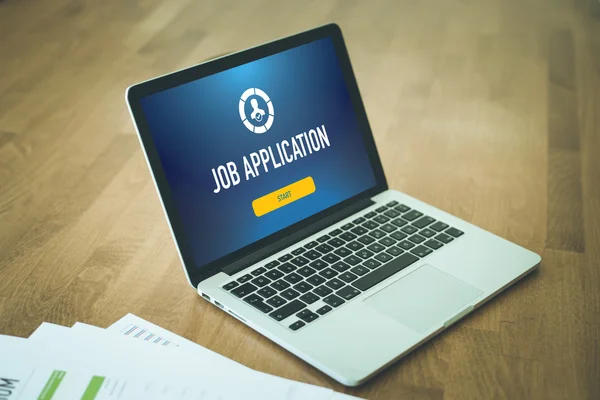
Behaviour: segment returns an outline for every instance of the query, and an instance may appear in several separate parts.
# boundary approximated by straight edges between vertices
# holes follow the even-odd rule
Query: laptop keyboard
[[[293,321],[288,327],[295,331],[348,302],[370,288],[463,235],[461,231],[396,201],[387,204],[367,213],[340,227],[242,276],[223,285],[224,289],[277,321],[282,321],[294,315]],[[318,308],[312,307],[316,303]]]

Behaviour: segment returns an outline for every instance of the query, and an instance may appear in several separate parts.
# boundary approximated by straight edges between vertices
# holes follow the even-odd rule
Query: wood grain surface
[[[600,57],[600,22],[596,0],[398,0],[376,1],[315,0],[302,1],[224,0],[0,0],[0,333],[27,337],[43,320],[66,325],[79,321],[106,327],[129,311],[257,370],[373,399],[600,399]],[[360,388],[347,389],[198,297],[187,283],[123,99],[128,85],[217,56],[332,21],[342,25],[390,187],[407,193],[543,255],[540,270]]]

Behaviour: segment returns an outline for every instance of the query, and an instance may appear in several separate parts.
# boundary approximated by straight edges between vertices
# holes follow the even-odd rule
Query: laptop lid
[[[217,59],[132,86],[127,90],[127,101],[190,282],[193,286],[220,271],[232,273],[276,252],[367,206],[372,196],[387,189],[387,184],[341,33],[337,25],[332,24]]]

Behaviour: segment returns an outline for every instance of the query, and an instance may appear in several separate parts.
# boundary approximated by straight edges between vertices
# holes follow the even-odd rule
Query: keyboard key
[[[266,264],[265,263],[265,267],[268,269],[271,269],[279,265],[280,263],[279,261],[275,260],[270,262]]]
[[[351,271],[356,274],[356,275],[361,276],[369,272],[369,269],[361,265],[355,267],[350,270]]]
[[[333,250],[333,247],[330,246],[324,243],[314,249],[316,250],[323,254],[326,254]]]
[[[374,269],[382,265],[380,261],[373,259],[371,259],[366,261],[361,265],[365,266],[370,269]]]
[[[318,242],[316,241],[312,241],[308,243],[304,246],[307,249],[312,249],[316,247],[317,245],[318,247]]]
[[[375,256],[375,258],[383,263],[385,263],[391,260],[392,258],[393,257],[386,253],[379,253],[379,254]]]
[[[277,267],[277,269],[284,273],[289,273],[295,270],[296,268],[292,265],[289,263],[284,263]]]
[[[364,215],[365,218],[371,218],[377,215],[375,212],[372,211]]]
[[[318,259],[321,255],[320,253],[315,250],[308,250],[304,255],[304,257],[308,258],[310,260],[314,260]]]
[[[352,221],[355,224],[361,224],[366,221],[366,219],[362,217],[360,217]]]
[[[346,230],[352,229],[354,226],[354,224],[352,223],[348,223],[344,225],[341,228],[341,229]]]
[[[278,292],[268,286],[267,286],[257,291],[258,294],[264,298],[268,298],[276,294]]]
[[[278,291],[282,291],[290,287],[291,285],[283,280],[281,279],[271,284],[270,286],[274,289]]]
[[[236,280],[240,283],[244,283],[253,278],[252,277],[250,274],[246,274]]]
[[[350,286],[347,286],[337,291],[336,294],[342,298],[347,301],[350,300],[355,297],[361,293],[358,289],[355,288]]]
[[[256,286],[250,283],[246,283],[232,290],[231,289],[231,293],[240,298],[241,298],[253,292],[258,289]]]
[[[305,252],[307,250],[301,247],[296,249],[291,252],[292,255],[297,256]]]
[[[436,240],[432,239],[430,239],[424,243],[425,245],[435,250],[436,250],[443,246],[443,244]]]
[[[419,260],[419,258],[414,255],[409,253],[405,253],[389,263],[378,268],[363,276],[352,283],[353,286],[363,291],[367,290],[372,287]]]
[[[302,256],[299,256],[290,261],[292,262],[291,263],[298,267],[300,267],[308,264],[309,262],[310,261],[306,258]]]
[[[262,312],[265,313],[272,312],[273,308],[265,303],[261,297],[255,294],[253,294],[244,298],[244,301],[253,306]]]
[[[401,214],[398,211],[391,209],[384,213],[384,215],[390,218],[395,218],[399,216]]]
[[[362,249],[355,254],[363,259],[367,259],[373,256],[375,254],[369,250],[365,249]]]
[[[415,245],[411,242],[407,240],[404,240],[400,242],[396,245],[405,250],[408,250],[414,247]]]
[[[434,238],[444,243],[448,243],[452,241],[453,239],[452,237],[444,233],[441,233],[437,235]]]
[[[301,300],[308,304],[312,304],[318,300],[319,300],[319,297],[313,293],[312,292],[308,292],[301,296],[300,299]]]
[[[280,295],[286,299],[291,300],[299,296],[301,294],[295,290],[290,288],[291,289],[287,289],[281,292]]]
[[[341,257],[345,257],[353,253],[352,252],[352,251],[344,247],[340,247],[333,252]]]
[[[402,219],[403,218],[399,218],[392,220],[391,223],[398,227],[401,227],[407,224],[408,223],[407,221]]]
[[[251,283],[259,287],[262,287],[270,283],[272,281],[264,276],[259,276],[251,281]]]
[[[345,272],[341,274],[337,277],[347,283],[349,283],[357,279],[359,277],[354,274],[350,272]]]
[[[405,239],[407,236],[408,235],[402,232],[397,231],[389,235],[393,238],[400,241],[401,240]]]
[[[403,253],[404,251],[399,248],[395,246],[393,246],[386,249],[386,252],[392,255],[393,256],[397,256]]]
[[[330,265],[332,266],[330,267],[341,273],[349,269],[350,267],[351,266],[342,261]]]
[[[267,271],[266,268],[262,267],[261,267],[257,269],[251,272],[251,273],[253,276],[257,276],[262,274]]]
[[[291,273],[287,275],[282,279],[292,284],[294,284],[301,281],[303,278],[299,275],[295,273]]]
[[[327,244],[335,248],[337,248],[345,244],[345,241],[341,239],[336,237],[337,238],[332,238],[331,240],[327,242]]]
[[[314,293],[322,297],[324,297],[332,293],[333,292],[332,289],[331,289],[324,285],[322,285],[313,290],[313,294]]]
[[[292,287],[294,289],[301,293],[305,293],[312,289],[314,287],[306,282],[301,282]]]
[[[353,251],[357,251],[364,247],[364,245],[356,241],[354,241],[349,243],[345,246],[349,249]]]
[[[369,232],[370,233],[368,234],[377,239],[379,239],[385,236],[385,233],[382,231],[378,229],[376,229]]]
[[[336,229],[332,231],[328,234],[331,236],[336,236],[342,233],[342,230],[340,229]]]
[[[387,247],[394,245],[396,242],[395,240],[390,237],[384,237],[383,239],[379,240],[378,244],[379,243],[384,245]]]
[[[289,261],[292,257],[292,255],[290,254],[286,254],[282,256],[277,259],[281,262],[284,262]]]
[[[327,268],[323,270],[318,273],[323,277],[327,279],[330,279],[336,276],[338,274],[334,270],[330,268]]]
[[[371,251],[377,253],[384,250],[385,248],[386,247],[378,243],[374,243],[366,247]]]
[[[315,260],[315,261],[310,263],[309,266],[317,270],[321,270],[327,266],[328,264],[328,263],[322,260]]]
[[[361,226],[358,226],[354,228],[350,231],[353,233],[360,236],[368,232],[369,231],[365,228]]]
[[[324,306],[316,310],[316,311],[319,315],[323,315],[327,313],[332,310],[332,307],[328,306],[329,305],[324,305]]]
[[[384,205],[385,206],[382,206],[376,209],[375,211],[379,213],[382,213],[386,211],[387,209],[388,208]]]
[[[348,264],[352,266],[354,266],[358,264],[363,260],[355,255],[350,255],[350,256],[344,259],[344,261]]]
[[[324,235],[320,237],[316,240],[320,243],[321,243],[325,242],[331,238],[329,235]]]
[[[304,321],[307,322],[311,322],[318,318],[318,315],[314,313],[310,310],[309,309],[305,309],[295,315],[300,318]]]
[[[431,253],[432,251],[431,249],[422,245],[420,245],[411,250],[411,254],[412,253],[419,256],[420,257],[424,257]]]
[[[373,237],[364,235],[366,236],[359,237],[358,240],[358,241],[366,245],[373,243],[375,240]]]
[[[385,224],[380,226],[380,229],[388,233],[390,233],[398,229],[397,227],[391,224],[387,223]]]
[[[413,223],[413,225],[419,228],[423,228],[435,222],[435,219],[431,217],[427,216],[424,216],[422,217]]]
[[[285,300],[279,296],[275,296],[270,298],[265,302],[272,306],[276,308],[280,307],[281,306],[286,303],[286,300]]]
[[[406,227],[401,228],[401,232],[402,231],[408,234],[412,234],[418,231],[418,229],[411,225],[404,226]]]
[[[444,232],[452,236],[457,237],[459,237],[465,233],[455,228],[452,227],[448,229]]]
[[[356,239],[357,236],[350,232],[346,232],[339,236],[339,237],[344,240],[348,242],[353,240]]]
[[[223,290],[224,289],[228,291],[234,288],[240,284],[235,281],[231,281],[223,286]]]
[[[299,320],[290,325],[289,328],[294,331],[296,331],[306,325],[303,321]]]
[[[409,221],[412,221],[422,216],[423,215],[421,212],[414,210],[412,210],[403,215],[403,218]]]
[[[410,207],[407,206],[403,204],[401,204],[397,206],[396,205],[395,210],[396,210],[402,213],[406,212],[410,210]]]
[[[268,315],[277,321],[281,321],[293,314],[298,312],[306,307],[306,304],[298,300],[295,300],[276,310]]]
[[[336,278],[334,278],[325,283],[325,285],[335,290],[336,290],[344,286],[344,283],[340,280]]]
[[[305,280],[315,286],[317,286],[325,282],[327,280],[321,276],[317,274],[313,275]]]
[[[365,222],[362,226],[363,227],[370,230],[377,228],[380,225],[373,221],[368,220],[370,221]]]
[[[324,298],[323,301],[327,304],[335,308],[343,304],[345,301],[339,297],[333,294],[329,296]]]
[[[438,232],[445,230],[449,225],[446,224],[440,221],[439,221],[434,224],[430,226],[430,228]]]
[[[386,206],[390,207],[394,207],[394,206],[398,205],[398,202],[394,200],[395,201],[392,201],[386,204]]]
[[[372,219],[376,222],[380,224],[383,224],[389,221],[390,220],[389,218],[382,215],[379,215]]]
[[[436,232],[429,228],[424,228],[419,231],[419,234],[425,237],[429,238],[436,234]]]
[[[297,270],[296,272],[304,277],[308,277],[317,272],[316,271],[316,270],[307,266],[306,266]]]
[[[425,239],[424,237],[418,234],[416,234],[412,236],[407,239],[414,243],[422,243]]]
[[[335,254],[331,253],[329,253],[322,257],[323,260],[330,264],[336,262],[340,260],[341,258]]]

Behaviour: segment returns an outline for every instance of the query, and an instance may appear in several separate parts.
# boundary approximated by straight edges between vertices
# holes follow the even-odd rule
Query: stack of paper
[[[235,362],[133,315],[129,313],[106,330],[77,322],[72,328],[44,323],[27,339],[0,335],[0,399],[79,399],[83,400],[118,399],[217,399],[221,400],[232,399],[349,399],[353,397],[320,387],[281,378],[256,371]]]

